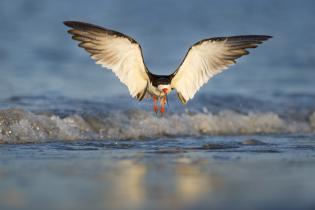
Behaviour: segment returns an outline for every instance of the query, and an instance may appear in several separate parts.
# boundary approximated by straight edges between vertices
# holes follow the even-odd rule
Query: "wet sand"
[[[315,205],[314,195],[315,191],[315,144],[313,135],[280,135],[276,136],[218,136],[194,138],[159,139],[140,141],[91,141],[57,142],[38,144],[0,145],[0,209],[141,209],[282,209],[314,209]]]

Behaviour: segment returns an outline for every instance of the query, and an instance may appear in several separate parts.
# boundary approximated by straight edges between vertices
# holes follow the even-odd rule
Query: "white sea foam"
[[[174,114],[167,114],[163,117],[159,117],[150,112],[139,110],[117,111],[103,117],[97,116],[73,114],[63,118],[53,114],[37,114],[20,109],[5,109],[0,112],[0,143],[11,143],[42,142],[52,140],[105,139],[115,139],[119,140],[126,139],[138,139],[168,137],[185,136],[216,135],[229,135],[271,133],[280,133],[315,132],[315,112],[310,116],[308,120],[304,121],[283,120],[278,114],[270,112],[266,113],[256,113],[242,114],[232,111],[222,111],[215,114],[202,112],[192,113],[187,112]]]
[[[310,125],[313,131],[315,131],[315,112],[312,112],[314,113],[310,116],[309,121],[310,121]]]

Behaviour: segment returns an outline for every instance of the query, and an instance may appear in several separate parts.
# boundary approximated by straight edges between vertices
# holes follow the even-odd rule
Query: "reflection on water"
[[[69,143],[65,144],[60,142],[39,144],[0,145],[0,209],[24,209],[28,210],[45,209],[77,210],[94,209],[136,210],[161,209],[171,210],[184,209],[229,209],[254,210],[267,205],[268,209],[314,209],[315,205],[314,198],[315,191],[314,178],[315,171],[314,136],[306,136],[262,137],[254,137],[263,141],[239,141],[245,137],[216,137],[191,140],[187,139],[175,140],[129,141],[127,147],[114,142],[86,141]],[[281,152],[267,152],[271,147]],[[215,145],[224,145],[219,147],[210,145],[211,141]],[[198,143],[207,147],[197,147]],[[229,147],[236,144],[238,147]]]
[[[2,191],[1,189],[0,194],[0,207],[8,207],[16,209],[20,209],[24,207],[25,207],[26,202],[24,193],[21,192],[20,189],[16,188],[10,188],[10,189]]]
[[[138,164],[131,160],[122,160],[124,161],[119,161],[111,172],[109,176],[105,174],[102,181],[110,183],[112,187],[109,189],[103,189],[104,203],[104,209],[137,209],[142,206],[146,199],[146,193],[144,183],[145,178],[147,171],[146,167],[142,164]]]
[[[197,201],[200,201],[200,199],[205,197],[206,194],[212,193],[219,183],[219,179],[211,175],[204,172],[201,167],[200,163],[195,164],[189,163],[180,163],[176,165],[176,193],[178,198],[181,202],[179,203],[183,203],[191,204]],[[210,199],[210,197],[207,198]]]
[[[178,158],[175,163],[170,165],[166,163],[162,163],[152,164],[134,160],[125,160],[117,161],[115,165],[109,173],[104,171],[104,174],[101,178],[100,182],[110,183],[110,188],[104,187],[102,190],[102,194],[104,209],[147,209],[150,205],[155,204],[163,209],[180,209],[194,204],[200,202],[212,193],[219,183],[219,179],[210,175],[201,168],[204,162],[205,161],[193,162],[187,158]]]

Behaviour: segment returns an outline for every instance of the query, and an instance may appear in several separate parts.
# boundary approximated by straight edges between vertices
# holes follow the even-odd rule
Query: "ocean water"
[[[315,2],[310,0],[296,1],[253,1],[247,0],[223,1],[130,1],[98,0],[91,2],[80,0],[76,1],[20,0],[13,1],[3,0],[0,4],[0,74],[0,209],[212,209],[314,209],[315,180],[313,175],[315,166],[315,44],[312,40],[315,33]],[[141,44],[146,64],[151,71],[158,74],[168,74],[175,70],[192,44],[204,38],[230,35],[253,34],[273,35],[272,39],[250,51],[250,55],[239,59],[237,64],[209,81],[185,107],[181,105],[175,94],[170,95],[166,113],[162,117],[153,113],[153,103],[150,99],[138,102],[130,97],[127,89],[111,72],[96,65],[83,50],[78,48],[66,32],[67,28],[61,22],[65,20],[80,20],[108,27],[130,35]]]
[[[104,141],[70,141],[30,144],[20,144],[16,145],[8,144],[1,145],[0,174],[1,181],[0,196],[1,209],[157,209],[310,209],[314,209],[314,197],[315,189],[314,174],[315,152],[314,135],[292,135],[236,136],[215,136],[194,138],[190,137],[164,138],[147,140],[117,141],[110,140]]]

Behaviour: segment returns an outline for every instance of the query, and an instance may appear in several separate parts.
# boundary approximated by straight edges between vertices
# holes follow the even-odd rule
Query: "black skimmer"
[[[268,40],[272,36],[262,35],[250,35],[240,36],[218,37],[205,39],[198,42],[191,46],[182,62],[174,73],[167,75],[157,75],[150,72],[144,62],[141,46],[132,38],[119,32],[98,26],[92,24],[74,21],[65,21],[64,24],[72,29],[68,31],[72,36],[73,39],[80,42],[79,46],[83,48],[91,54],[91,58],[104,67],[112,70],[119,79],[123,83],[127,86],[132,97],[140,101],[145,97],[152,97],[154,102],[154,112],[158,112],[157,101],[161,104],[160,112],[164,113],[168,94],[175,89],[182,104],[186,104],[207,81],[212,77],[226,69],[231,65],[236,63],[235,60],[241,56],[249,54],[246,48],[255,48],[264,41]]]

